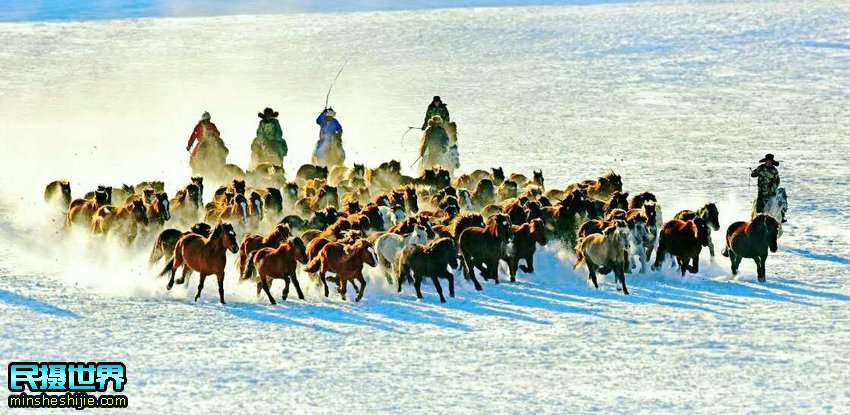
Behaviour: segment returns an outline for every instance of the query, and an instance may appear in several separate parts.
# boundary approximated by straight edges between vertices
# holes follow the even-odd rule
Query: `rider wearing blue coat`
[[[342,145],[341,137],[344,129],[335,117],[336,113],[332,108],[325,108],[315,121],[320,127],[319,139],[316,145],[313,155],[314,164],[323,165],[335,165],[340,164],[344,161],[345,155]]]

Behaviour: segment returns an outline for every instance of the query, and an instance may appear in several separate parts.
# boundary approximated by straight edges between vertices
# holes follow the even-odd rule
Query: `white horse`
[[[379,206],[378,209],[380,214],[383,221],[383,228],[388,229],[397,223],[405,219],[406,214],[403,207],[399,206],[388,207],[386,206]]]
[[[646,222],[642,220],[637,220],[630,228],[628,237],[629,245],[629,270],[633,269],[635,265],[634,257],[636,254],[639,258],[640,264],[640,272],[645,273],[647,269],[648,260],[646,247],[649,243],[649,234],[648,234]]]
[[[427,232],[425,226],[417,225],[411,233],[405,236],[392,233],[387,233],[379,237],[375,242],[375,246],[378,258],[385,267],[389,267],[391,274],[394,274],[394,266],[396,258],[403,248],[412,244],[426,245],[427,241]],[[388,281],[392,282],[392,278],[388,275]]]
[[[784,188],[778,188],[776,193],[765,202],[762,213],[765,213],[776,219],[779,224],[778,236],[781,236],[783,232],[782,225],[785,221],[785,215],[788,208],[787,195]],[[755,218],[759,212],[756,212],[753,208],[751,219]]]

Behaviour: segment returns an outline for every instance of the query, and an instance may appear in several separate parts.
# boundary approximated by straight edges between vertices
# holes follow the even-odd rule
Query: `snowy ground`
[[[850,92],[850,6],[842,2],[741,2],[687,2],[528,8],[478,9],[17,24],[0,25],[0,287],[0,360],[121,360],[128,365],[130,413],[174,412],[423,413],[850,413],[850,283],[850,241],[844,223],[850,211]],[[191,302],[195,288],[167,293],[145,265],[146,246],[127,253],[105,250],[71,236],[59,243],[40,201],[44,183],[67,176],[78,193],[101,182],[118,183],[165,177],[171,193],[187,181],[184,142],[201,111],[209,110],[231,149],[231,160],[246,165],[257,110],[269,105],[279,110],[290,149],[289,171],[306,161],[316,135],[313,120],[322,107],[326,85],[348,53],[354,56],[331,98],[345,129],[349,157],[373,165],[390,157],[413,162],[416,139],[399,140],[407,125],[417,125],[431,94],[440,93],[460,126],[463,170],[500,165],[514,172],[542,168],[549,188],[614,169],[623,174],[626,190],[657,192],[668,216],[711,200],[720,203],[722,227],[745,217],[755,186],[747,187],[747,168],[766,152],[776,152],[792,205],[779,252],[768,259],[768,284],[756,284],[751,261],[739,279],[731,279],[725,258],[710,263],[705,253],[700,274],[682,279],[670,272],[630,277],[631,297],[618,294],[608,279],[597,292],[584,283],[584,270],[572,271],[572,257],[553,245],[538,255],[538,273],[478,293],[462,283],[457,298],[441,306],[427,283],[424,301],[416,301],[409,286],[403,295],[393,295],[376,274],[361,304],[324,300],[312,289],[306,302],[290,301],[274,308],[228,278],[228,306],[219,306],[209,285],[200,303]]]

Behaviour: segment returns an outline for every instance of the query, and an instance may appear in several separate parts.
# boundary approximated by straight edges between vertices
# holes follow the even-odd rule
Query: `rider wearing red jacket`
[[[211,136],[219,137],[220,134],[216,126],[210,121],[211,119],[209,112],[204,112],[201,119],[197,124],[192,133],[187,144],[186,150],[189,151],[192,149],[192,146],[196,141],[199,145],[192,150],[192,158],[194,157],[200,146],[201,141],[205,138]]]

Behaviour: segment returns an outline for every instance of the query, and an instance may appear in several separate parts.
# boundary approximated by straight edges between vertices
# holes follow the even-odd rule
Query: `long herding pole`
[[[330,85],[327,93],[326,96],[325,108],[328,108],[329,98],[330,95],[333,87],[335,83],[346,66],[350,60],[350,55],[341,66],[338,72]]]

